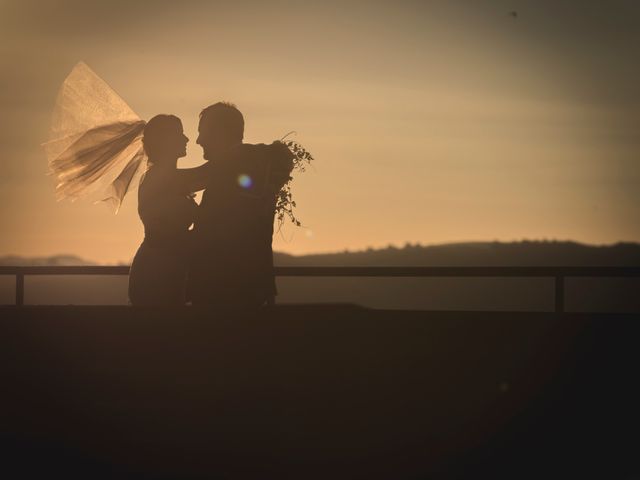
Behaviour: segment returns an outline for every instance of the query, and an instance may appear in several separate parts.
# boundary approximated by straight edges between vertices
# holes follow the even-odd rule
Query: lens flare
[[[253,183],[253,182],[250,176],[249,176],[245,174],[242,174],[238,176],[238,184],[242,187],[246,189],[250,189]]]

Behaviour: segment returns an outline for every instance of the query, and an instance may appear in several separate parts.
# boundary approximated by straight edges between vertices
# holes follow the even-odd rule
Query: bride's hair
[[[146,124],[143,131],[143,141],[144,151],[152,164],[154,158],[160,156],[170,148],[173,142],[173,138],[176,134],[176,128],[180,127],[181,122],[179,118],[173,115],[165,114],[159,114],[150,119]]]

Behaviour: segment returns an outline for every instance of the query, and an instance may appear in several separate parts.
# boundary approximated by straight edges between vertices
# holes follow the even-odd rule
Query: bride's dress
[[[185,305],[188,263],[186,258],[190,251],[190,227],[196,214],[197,205],[193,198],[180,191],[175,176],[175,169],[161,169],[151,166],[145,175],[138,190],[138,212],[145,229],[145,237],[132,262],[129,281],[129,299],[133,305]]]

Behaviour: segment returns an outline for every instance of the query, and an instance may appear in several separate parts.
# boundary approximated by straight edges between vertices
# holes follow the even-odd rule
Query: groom
[[[293,166],[293,155],[283,143],[251,145],[243,143],[244,131],[244,117],[234,104],[219,102],[204,109],[200,114],[197,143],[203,148],[203,158],[212,164],[211,174],[207,183],[194,225],[194,248],[189,278],[189,289],[193,304],[230,308],[254,308],[272,302],[276,292],[273,264],[272,237],[277,194],[290,177]]]

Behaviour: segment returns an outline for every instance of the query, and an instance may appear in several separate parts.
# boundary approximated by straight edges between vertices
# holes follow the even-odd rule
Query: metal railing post
[[[16,272],[16,306],[24,306],[24,272]]]
[[[555,313],[564,313],[564,299],[565,295],[564,288],[565,287],[564,282],[564,276],[559,275],[555,277]]]

